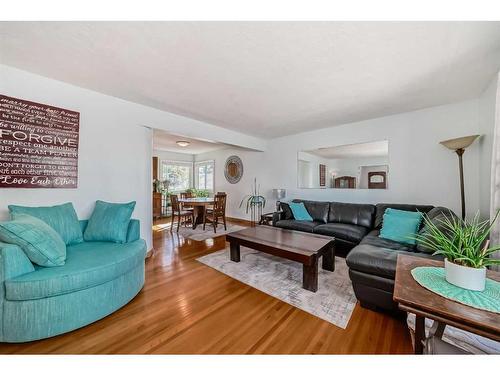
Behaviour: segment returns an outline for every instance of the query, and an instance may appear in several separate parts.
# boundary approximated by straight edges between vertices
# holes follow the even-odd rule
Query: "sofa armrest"
[[[34,267],[30,260],[19,246],[0,242],[0,282],[4,282],[6,280],[14,278],[21,275],[35,271]],[[3,295],[3,287],[0,287],[0,295]]]
[[[272,225],[275,226],[278,221],[282,220],[282,217],[283,211],[278,211],[280,212],[273,212],[272,221]]]
[[[131,219],[129,223],[127,234],[127,238],[126,241],[127,243],[135,241],[140,239],[140,221],[136,219]]]
[[[4,342],[4,328],[3,324],[4,320],[3,315],[3,306],[5,299],[5,290],[4,281],[10,279],[35,271],[35,269],[32,263],[19,246],[0,242],[0,342]]]

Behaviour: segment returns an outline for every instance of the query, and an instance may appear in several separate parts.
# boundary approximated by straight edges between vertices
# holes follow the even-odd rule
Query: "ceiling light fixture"
[[[190,142],[186,141],[176,141],[176,144],[181,147],[186,147],[190,145]]]

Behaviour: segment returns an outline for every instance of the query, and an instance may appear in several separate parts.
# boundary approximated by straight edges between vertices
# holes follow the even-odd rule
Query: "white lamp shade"
[[[473,135],[469,136],[452,139],[446,140],[439,143],[441,144],[449,149],[456,151],[456,150],[460,149],[464,149],[471,145],[474,141],[476,139],[480,136],[478,135]]]
[[[277,200],[280,200],[286,197],[286,189],[274,189],[272,190],[273,194],[273,198]]]

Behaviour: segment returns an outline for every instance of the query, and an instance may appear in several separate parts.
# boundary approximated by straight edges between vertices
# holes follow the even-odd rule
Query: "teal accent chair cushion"
[[[8,206],[10,212],[13,219],[15,219],[17,214],[27,214],[42,220],[54,229],[62,238],[66,245],[69,245],[83,242],[83,233],[81,229],[77,215],[72,203],[67,203],[59,205],[44,207],[31,207],[12,205]]]
[[[127,233],[132,213],[135,207],[136,202],[134,201],[127,203],[111,203],[98,200],[96,203],[94,210],[89,220],[84,233],[84,241],[106,241],[118,243],[125,243],[127,239]]]
[[[418,212],[407,211],[388,208],[384,213],[382,227],[380,231],[379,237],[406,244],[415,245],[416,241],[415,236],[419,229],[423,217],[422,213]]]
[[[16,219],[9,221],[0,223],[0,241],[6,243],[18,245],[26,254],[31,261],[40,266],[51,267],[64,265],[66,257],[66,245],[58,233],[51,227],[43,221],[33,216],[25,214],[16,214]]]
[[[313,219],[309,213],[308,212],[304,204],[300,203],[299,203],[292,202],[288,203],[290,208],[292,211],[295,220],[308,221],[313,221]]]
[[[20,301],[40,299],[70,293],[102,284],[115,279],[128,272],[144,262],[145,254],[145,244],[143,240],[122,244],[107,242],[85,242],[67,247],[67,263],[62,267],[45,268],[5,281],[6,300],[16,300]]]

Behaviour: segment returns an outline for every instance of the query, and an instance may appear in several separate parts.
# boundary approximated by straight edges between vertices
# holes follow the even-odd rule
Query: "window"
[[[214,160],[209,160],[211,161],[207,161],[199,162],[195,163],[194,173],[195,175],[195,189],[214,191]]]
[[[169,180],[169,191],[174,192],[183,191],[192,187],[192,163],[188,162],[168,161],[162,161],[162,167],[161,172],[162,180]]]

